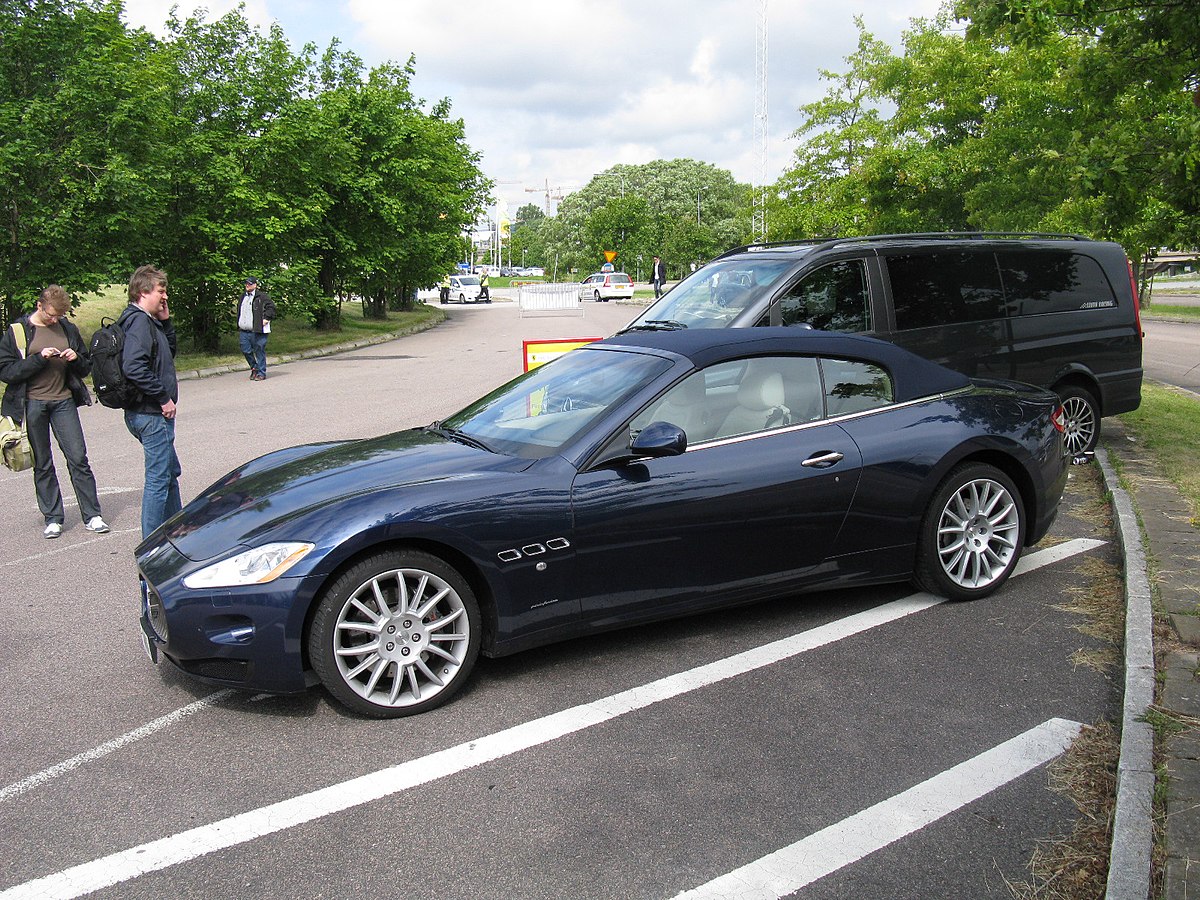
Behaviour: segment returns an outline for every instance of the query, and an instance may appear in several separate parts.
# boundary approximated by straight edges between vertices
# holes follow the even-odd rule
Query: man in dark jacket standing
[[[174,360],[177,344],[168,306],[166,274],[152,266],[142,266],[134,272],[129,284],[129,304],[117,321],[126,332],[122,356],[122,374],[143,394],[142,401],[124,410],[125,426],[143,445],[145,473],[141,515],[142,537],[146,537],[182,508],[179,484],[181,466],[174,447],[178,387]]]
[[[250,380],[264,380],[266,376],[266,348],[271,321],[275,316],[275,307],[268,294],[259,288],[258,281],[256,277],[248,277],[245,282],[245,292],[239,306],[238,316],[239,344],[250,368]]]
[[[656,299],[661,297],[666,279],[665,265],[659,256],[653,256],[651,275],[651,282],[653,286]]]

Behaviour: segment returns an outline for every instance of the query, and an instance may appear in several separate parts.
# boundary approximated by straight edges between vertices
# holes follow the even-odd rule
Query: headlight
[[[184,578],[183,584],[190,589],[207,589],[267,583],[281,576],[314,548],[315,544],[303,542],[273,543],[251,549],[200,570]]]

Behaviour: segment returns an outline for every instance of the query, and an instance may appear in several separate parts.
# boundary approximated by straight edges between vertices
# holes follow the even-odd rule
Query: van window
[[[886,261],[892,289],[897,330],[905,330],[967,322],[983,321],[1006,317],[1003,292],[996,262],[991,252],[946,251],[924,254],[889,256]]]
[[[1034,251],[1014,249],[1000,251],[997,255],[1010,315],[1032,315],[1100,308],[1112,308],[1118,306],[1113,289],[1098,262],[1090,257],[1068,251],[1042,250]]]
[[[786,291],[779,301],[782,324],[786,326],[808,324],[819,330],[850,332],[870,331],[872,327],[865,265],[861,260],[845,260],[832,263],[810,272]]]

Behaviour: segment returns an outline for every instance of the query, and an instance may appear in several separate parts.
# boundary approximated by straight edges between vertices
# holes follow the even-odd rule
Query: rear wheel
[[[1100,433],[1100,422],[1099,405],[1094,395],[1086,389],[1072,385],[1059,387],[1057,391],[1063,406],[1064,414],[1064,445],[1068,454],[1074,456],[1094,450]]]
[[[362,560],[333,583],[322,598],[309,630],[309,654],[314,669],[329,693],[352,710],[372,717],[391,718],[423,712],[447,702],[467,680],[479,654],[481,626],[478,604],[468,584],[455,569],[437,557],[416,551],[387,551]]]
[[[1004,473],[992,466],[980,463],[968,463],[956,467],[938,487],[925,514],[919,535],[914,580],[924,590],[956,600],[970,600],[988,595],[1001,586],[1016,566],[1024,540],[1025,518],[1019,491]]]

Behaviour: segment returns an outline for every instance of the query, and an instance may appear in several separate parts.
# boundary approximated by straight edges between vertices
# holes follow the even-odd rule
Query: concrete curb
[[[1114,506],[1117,537],[1122,549],[1126,584],[1125,681],[1116,799],[1106,894],[1107,900],[1146,900],[1150,892],[1151,864],[1154,840],[1152,807],[1155,779],[1153,760],[1154,734],[1145,716],[1154,699],[1155,677],[1150,585],[1141,529],[1131,500],[1110,464],[1107,450],[1102,448],[1095,452]]]
[[[268,365],[278,365],[299,360],[332,355],[392,341],[402,337],[428,330],[441,324],[445,319],[444,311],[438,310],[441,315],[434,317],[427,321],[400,331],[383,334],[348,342],[298,352],[267,357]],[[245,373],[248,369],[243,361],[198,369],[177,371],[177,379],[182,380],[189,380],[231,373]]]

